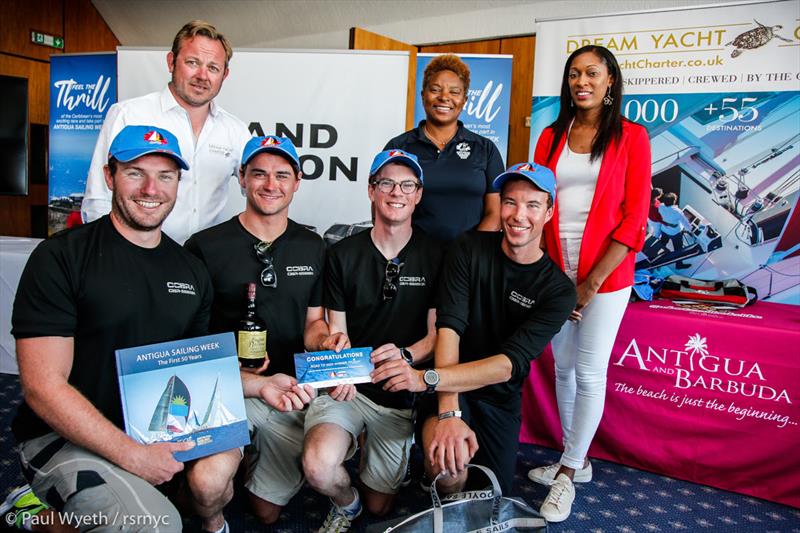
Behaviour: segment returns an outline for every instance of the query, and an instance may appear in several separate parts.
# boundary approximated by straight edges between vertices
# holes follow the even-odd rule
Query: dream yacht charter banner
[[[800,3],[790,0],[611,15],[580,19],[537,21],[537,30],[530,154],[543,129],[555,120],[558,112],[561,80],[565,61],[572,52],[585,45],[600,45],[609,49],[619,61],[624,83],[623,114],[647,128],[651,139],[653,187],[678,196],[678,205],[686,219],[680,244],[659,245],[660,226],[651,222],[650,234],[644,250],[637,257],[637,269],[661,277],[675,274],[709,280],[736,278],[757,290],[760,299],[800,305],[800,217],[796,215],[800,174]]]

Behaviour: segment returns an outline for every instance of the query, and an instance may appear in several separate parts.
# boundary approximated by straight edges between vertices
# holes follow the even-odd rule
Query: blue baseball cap
[[[165,129],[144,125],[127,125],[116,136],[109,147],[108,158],[113,158],[122,162],[129,162],[144,155],[153,154],[165,155],[174,159],[183,170],[188,170],[189,166],[182,156],[178,140],[172,133]]]
[[[556,186],[555,177],[553,173],[549,168],[530,162],[516,164],[510,167],[507,170],[496,177],[493,182],[493,187],[496,191],[500,191],[503,185],[510,179],[514,177],[521,177],[527,179],[537,187],[550,195],[554,202],[556,197]]]
[[[414,173],[421,183],[423,183],[423,171],[419,163],[416,155],[397,149],[383,151],[376,155],[370,169],[370,178],[378,173],[382,167],[390,163],[395,163],[402,164],[411,168]]]
[[[301,168],[299,158],[295,147],[289,138],[276,136],[252,137],[245,145],[242,156],[242,166],[246,166],[255,155],[266,152],[276,154],[282,156],[290,162],[298,173]]]

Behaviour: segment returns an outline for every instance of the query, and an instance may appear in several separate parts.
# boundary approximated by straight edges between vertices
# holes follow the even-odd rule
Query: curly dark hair
[[[469,88],[470,82],[470,72],[469,68],[457,55],[451,54],[444,54],[439,56],[434,57],[425,69],[422,87],[424,91],[427,88],[431,77],[440,71],[447,70],[454,72],[464,84],[465,93]]]

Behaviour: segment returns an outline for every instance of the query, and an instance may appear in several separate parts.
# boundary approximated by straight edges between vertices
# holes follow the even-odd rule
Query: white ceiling
[[[169,46],[177,30],[186,22],[193,19],[206,19],[230,39],[235,47],[278,48],[348,48],[349,28],[359,27],[413,44],[425,44],[534,33],[535,18],[570,17],[718,3],[726,0],[383,0],[91,0],[123,46]]]

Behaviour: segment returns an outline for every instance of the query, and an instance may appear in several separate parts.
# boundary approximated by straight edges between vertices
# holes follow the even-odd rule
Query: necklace
[[[439,146],[443,147],[447,145],[453,138],[458,130],[455,131],[447,140],[443,141],[433,135],[428,129],[426,123],[423,127],[426,136]]]

